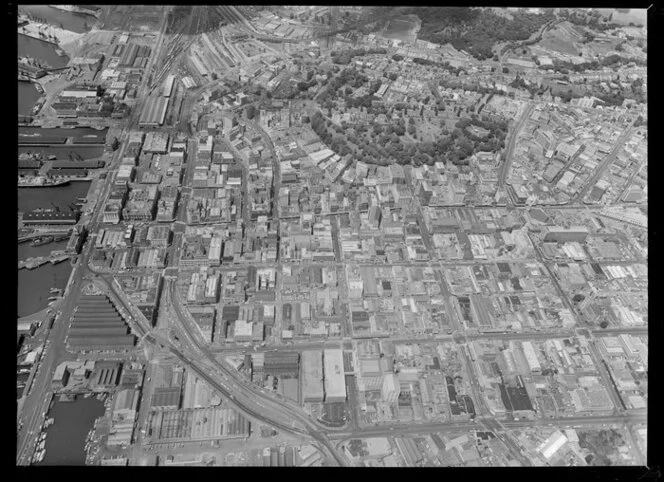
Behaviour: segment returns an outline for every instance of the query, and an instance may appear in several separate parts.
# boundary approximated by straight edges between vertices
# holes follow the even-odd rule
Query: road
[[[88,262],[95,246],[89,239],[84,246],[70,277],[60,309],[48,336],[50,348],[43,356],[36,376],[33,381],[30,393],[23,402],[20,418],[23,424],[17,438],[17,465],[28,465],[35,446],[37,437],[51,398],[50,384],[53,372],[58,363],[64,360],[74,358],[66,352],[65,341],[70,318],[78,299],[78,295],[83,284],[87,282],[86,277],[90,273]],[[112,176],[119,165],[127,144],[125,141],[129,132],[137,122],[142,106],[148,78],[144,77],[139,90],[138,101],[126,122],[126,126],[121,136],[121,149],[116,151],[108,168],[107,177],[102,187],[92,214],[87,225],[89,232],[93,233],[97,230],[104,205],[112,184]],[[166,15],[162,22],[156,48],[150,62],[150,67],[159,53],[166,22]]]
[[[528,103],[527,107],[513,126],[510,138],[507,144],[504,156],[504,161],[499,174],[498,181],[498,189],[501,189],[504,185],[506,179],[509,174],[510,169],[513,158],[513,154],[516,143],[516,141],[521,130],[529,118],[531,114],[535,104],[531,103]]]
[[[344,440],[352,438],[359,438],[389,436],[398,436],[436,432],[445,432],[452,433],[462,431],[485,430],[485,424],[479,421],[461,421],[457,422],[449,422],[415,423],[366,427],[356,430],[330,434],[330,440]],[[506,429],[521,429],[539,427],[579,428],[596,426],[606,424],[631,424],[644,423],[647,419],[647,415],[643,413],[636,413],[617,416],[612,415],[564,417],[544,420],[522,420],[506,421],[499,423]]]
[[[597,182],[606,170],[615,160],[618,153],[625,143],[633,131],[633,126],[636,120],[632,120],[630,124],[620,136],[616,142],[612,150],[603,160],[600,165],[582,186],[571,200],[572,203],[581,202],[587,193]]]
[[[464,338],[468,341],[493,339],[510,341],[529,340],[547,340],[555,338],[565,338],[579,336],[574,330],[556,330],[551,332],[507,333],[481,333],[465,334]],[[294,351],[320,350],[338,346],[338,339],[329,341],[313,341],[297,342],[283,346],[279,350]],[[627,334],[635,336],[643,336],[648,334],[648,327],[620,327],[622,328],[588,329],[592,334],[598,336],[616,336],[622,334]],[[439,335],[435,337],[390,337],[389,340],[394,343],[439,344],[446,342],[454,342],[454,335]],[[228,346],[224,347],[215,347],[209,350],[214,353],[223,354],[245,353],[248,348],[241,346]],[[275,350],[275,347],[256,347],[255,352],[266,352]],[[372,338],[379,341],[386,338]],[[457,331],[461,330],[457,326]]]
[[[180,333],[184,334],[184,339],[188,341],[189,349],[197,355],[199,360],[203,359],[211,368],[209,373],[217,373],[221,375],[224,385],[229,388],[226,393],[231,392],[236,396],[231,396],[233,402],[246,410],[255,411],[261,414],[258,419],[263,420],[274,426],[283,430],[285,425],[281,420],[296,422],[304,427],[305,432],[321,445],[330,456],[340,465],[345,465],[345,460],[337,453],[324,433],[325,427],[314,422],[311,416],[303,414],[299,408],[289,403],[284,399],[279,400],[260,389],[249,381],[241,377],[235,369],[219,362],[207,348],[199,344],[196,338],[196,333],[192,334],[192,327],[184,310],[179,303],[175,286],[172,282],[169,291],[169,300],[179,321]],[[257,405],[257,409],[249,408]]]

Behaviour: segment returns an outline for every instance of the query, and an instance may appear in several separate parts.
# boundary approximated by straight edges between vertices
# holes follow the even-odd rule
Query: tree
[[[503,67],[502,72],[502,73],[506,74],[509,73],[509,69],[507,67]]]
[[[116,137],[115,136],[113,140],[111,146],[113,151],[116,151],[119,147],[120,144],[118,138]]]
[[[408,128],[408,132],[412,137],[416,137],[416,129],[415,124],[410,124]]]
[[[248,105],[245,111],[247,119],[251,120],[252,119],[253,119],[256,113],[256,110],[254,106],[250,104],[251,105]]]

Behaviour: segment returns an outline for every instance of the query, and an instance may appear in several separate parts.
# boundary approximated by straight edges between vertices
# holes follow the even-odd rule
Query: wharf
[[[30,270],[36,268],[45,264],[49,262],[54,265],[63,261],[64,261],[71,256],[60,251],[56,251],[49,256],[47,256],[32,258],[18,262],[18,269],[26,268]]]
[[[41,238],[45,236],[53,236],[58,238],[63,237],[65,239],[71,236],[71,228],[63,231],[61,227],[53,229],[43,229],[38,231],[34,231],[30,234],[23,236],[18,236],[18,244],[20,244],[32,240],[36,238]]]
[[[44,23],[32,21],[31,22],[17,29],[19,33],[51,44],[57,46],[71,42],[83,36],[84,34],[74,32],[63,29]],[[56,39],[56,42],[50,41],[39,35],[40,31]]]
[[[55,312],[59,306],[60,302],[58,299],[54,304],[39,311],[30,315],[27,315],[23,317],[17,318],[17,324],[28,323],[36,323],[40,325],[46,321],[48,321],[50,317],[55,317]]]

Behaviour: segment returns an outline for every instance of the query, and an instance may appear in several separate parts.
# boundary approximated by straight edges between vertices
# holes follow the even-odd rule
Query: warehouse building
[[[323,402],[325,398],[323,379],[323,368],[322,351],[318,350],[309,350],[302,353],[302,385],[303,401],[306,403],[314,403]]]
[[[23,223],[26,225],[72,225],[77,223],[80,213],[77,211],[64,212],[54,211],[31,211],[23,215]]]
[[[299,353],[295,352],[269,352],[265,353],[264,374],[281,377],[297,377],[299,370]]]
[[[541,370],[541,366],[539,362],[534,348],[531,342],[527,341],[523,341],[522,346],[523,352],[530,369],[534,373],[539,373]]]
[[[80,350],[97,350],[104,351],[125,350],[135,346],[135,336],[128,333],[128,326],[114,308],[107,296],[103,295],[82,295],[78,302],[68,334],[67,342],[72,348]]]
[[[343,365],[343,354],[341,349],[328,349],[324,351],[324,378],[325,402],[344,402],[346,399],[346,394],[345,377]]]
[[[163,125],[169,101],[169,98],[163,97],[151,97],[147,102],[141,114],[139,121],[139,127],[157,127]]]
[[[165,79],[162,95],[167,98],[171,96],[173,91],[174,85],[175,80],[176,76],[171,74]]]

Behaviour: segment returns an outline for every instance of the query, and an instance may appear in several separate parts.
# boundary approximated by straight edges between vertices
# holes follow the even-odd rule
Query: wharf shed
[[[105,295],[82,295],[79,299],[68,334],[67,343],[75,349],[88,350],[122,350],[132,347],[135,343],[135,336],[128,333],[128,326]]]

